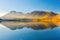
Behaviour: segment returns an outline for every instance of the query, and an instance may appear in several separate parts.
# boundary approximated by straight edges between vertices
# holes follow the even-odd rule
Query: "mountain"
[[[37,19],[46,15],[49,17],[57,15],[57,13],[50,12],[40,11],[34,11],[30,13],[27,13],[25,14],[21,12],[11,11],[9,13],[1,17],[1,19],[22,19],[26,18],[31,19],[37,18]]]
[[[5,15],[0,18],[2,19],[14,19],[20,16],[25,15],[21,12],[11,11]]]

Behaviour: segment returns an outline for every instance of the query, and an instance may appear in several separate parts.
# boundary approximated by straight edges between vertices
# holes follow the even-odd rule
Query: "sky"
[[[10,11],[14,11],[21,12],[25,13],[34,11],[38,10],[39,11],[49,11],[50,13],[50,11],[58,13],[60,13],[60,0],[0,0],[0,16],[4,15]]]

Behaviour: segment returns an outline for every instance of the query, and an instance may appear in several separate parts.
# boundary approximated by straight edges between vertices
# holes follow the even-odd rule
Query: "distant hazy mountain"
[[[21,12],[11,11],[10,12],[2,17],[0,18],[5,19],[16,19],[20,18],[18,19],[25,18],[33,18],[37,16],[42,16],[42,17],[48,14],[50,14],[47,16],[54,16],[58,14],[51,12],[39,11],[34,11],[30,13],[27,13],[25,14]]]
[[[54,16],[58,14],[57,13],[51,12],[39,11],[34,11],[29,14],[33,15],[44,16],[44,15],[49,14],[50,16]]]
[[[14,19],[19,16],[24,15],[22,12],[10,11],[9,13],[1,17],[1,19]]]

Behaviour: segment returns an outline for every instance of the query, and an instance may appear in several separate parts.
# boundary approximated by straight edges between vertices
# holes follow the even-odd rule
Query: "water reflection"
[[[7,27],[13,30],[17,29],[21,29],[25,27],[30,28],[36,30],[42,29],[53,28],[57,26],[58,25],[53,24],[55,23],[41,21],[36,22],[35,20],[35,22],[30,20],[31,21],[26,20],[28,21],[20,21],[14,20],[16,21],[10,20],[5,20],[0,23]]]

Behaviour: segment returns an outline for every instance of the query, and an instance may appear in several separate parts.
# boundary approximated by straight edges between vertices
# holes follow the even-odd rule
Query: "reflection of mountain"
[[[55,23],[57,22],[55,22],[57,20],[53,19],[53,17],[54,19],[57,14],[52,12],[48,12],[40,11],[34,11],[30,13],[24,14],[20,12],[12,11],[11,12],[7,14],[2,17],[1,18],[0,20],[1,24],[5,25],[6,26],[11,29],[20,29],[24,27],[35,29],[40,29],[53,28],[57,26]],[[2,22],[1,23],[1,21],[2,21]],[[54,21],[54,20],[55,20],[55,21]]]
[[[43,29],[52,28],[56,27],[56,25],[52,23],[40,22],[14,22],[16,21],[13,22],[9,21],[11,22],[8,21],[4,21],[6,22],[1,22],[1,24],[2,24],[9,28],[14,30],[15,29],[20,29],[24,27],[30,28],[38,30],[39,29]]]

